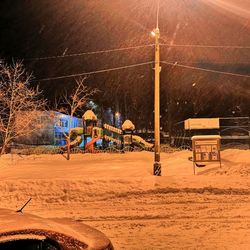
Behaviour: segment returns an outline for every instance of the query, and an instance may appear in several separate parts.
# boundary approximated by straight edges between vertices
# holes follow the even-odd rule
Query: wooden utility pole
[[[159,44],[160,32],[158,25],[159,9],[159,2],[158,0],[157,17],[157,23],[156,28],[152,33],[155,37],[155,83],[154,104],[154,135],[155,139],[154,154],[154,175],[159,176],[161,176],[161,172],[160,153],[160,73],[161,69],[160,64],[160,48]]]

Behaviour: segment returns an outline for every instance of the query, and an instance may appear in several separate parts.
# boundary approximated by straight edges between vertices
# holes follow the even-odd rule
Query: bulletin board
[[[193,136],[192,139],[192,143],[193,157],[194,167],[199,164],[194,164],[196,163],[215,162],[219,162],[221,167],[220,145],[221,137],[218,135],[203,135],[201,136]],[[194,172],[195,174],[195,170],[194,168]]]

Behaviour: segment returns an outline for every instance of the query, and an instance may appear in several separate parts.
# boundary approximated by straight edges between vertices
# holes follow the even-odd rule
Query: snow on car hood
[[[10,210],[4,209],[0,209],[0,242],[5,240],[7,236],[9,237],[15,235],[16,240],[19,234],[21,239],[26,235],[30,235],[33,239],[35,234],[38,237],[47,237],[52,239],[56,241],[61,245],[66,247],[62,249],[92,249],[94,250],[105,249],[109,246],[111,246],[111,242],[104,234],[97,230],[87,225],[81,223],[71,222],[66,222],[60,221],[60,223],[50,219],[46,219],[32,215],[27,214],[23,213],[17,213]]]

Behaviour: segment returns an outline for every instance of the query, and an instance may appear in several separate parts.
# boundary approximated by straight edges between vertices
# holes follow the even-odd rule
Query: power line
[[[96,74],[101,73],[113,71],[125,69],[147,65],[154,63],[153,61],[148,61],[150,62],[146,62],[130,65],[129,65],[118,67],[106,69],[93,71],[87,72],[76,74],[67,75],[55,77],[46,78],[35,80],[33,81],[43,81],[56,80],[60,79],[76,77],[80,76]]]
[[[226,61],[210,60],[203,61],[205,60],[201,61],[193,60],[192,61],[188,60],[181,60],[175,59],[175,60],[171,58],[171,61],[167,61],[170,63],[174,63],[178,62],[180,64],[218,64],[227,65],[225,64],[233,65],[246,64],[250,64],[250,60],[248,61],[231,61],[233,60],[229,61],[230,60]]]
[[[154,44],[150,44],[146,45],[143,45],[127,47],[119,48],[104,50],[95,51],[87,52],[78,53],[70,54],[61,55],[51,56],[41,57],[27,58],[23,59],[26,61],[41,60],[55,59],[60,58],[74,57],[79,56],[89,55],[100,54],[114,52],[119,51],[123,51],[127,50],[143,48],[148,47],[154,46]]]
[[[244,46],[230,45],[226,46],[228,45],[207,45],[191,44],[160,44],[161,46],[174,47],[182,47],[186,48],[184,47],[197,48],[214,48],[231,49],[250,49],[250,46]]]
[[[164,61],[161,61],[161,63],[174,66],[179,67],[195,70],[199,70],[208,72],[222,74],[226,75],[235,76],[241,77],[250,78],[250,75],[246,75],[234,73],[227,72],[223,71],[213,70],[197,67],[190,66],[176,63],[172,63]]]
[[[80,76],[89,75],[95,74],[108,72],[125,69],[147,65],[154,63],[154,61],[150,61],[148,62],[140,63],[136,64],[123,66],[119,67],[110,68],[106,69],[93,71],[80,73],[79,74],[63,75],[65,76],[52,77],[35,80],[33,81],[43,81],[56,80],[60,79],[76,77]],[[227,72],[223,71],[213,70],[197,67],[190,66],[181,64],[168,62],[164,61],[161,61],[161,63],[168,65],[190,69],[195,70],[199,70],[213,73],[217,73],[226,75],[235,76],[241,77],[250,78],[250,75],[245,75]]]
[[[89,55],[102,54],[106,53],[122,51],[141,48],[152,47],[155,45],[153,44],[145,44],[147,45],[143,45],[126,47],[112,49],[95,51],[77,53],[61,55],[50,56],[40,57],[24,58],[25,61],[30,61],[49,60],[61,58],[77,57],[80,56]],[[236,46],[238,45],[233,46],[213,45],[208,45],[188,44],[164,44],[162,43],[159,45],[169,47],[175,48],[174,47],[179,48],[177,47],[192,48],[213,48],[232,49],[250,49],[250,47],[248,46]]]

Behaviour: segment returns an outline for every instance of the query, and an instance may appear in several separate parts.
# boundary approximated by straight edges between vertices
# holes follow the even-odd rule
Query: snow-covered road
[[[170,154],[162,154],[163,177],[152,176],[153,154],[146,152],[122,154],[98,154],[72,155],[72,161],[67,161],[61,156],[36,155],[23,157],[7,155],[0,158],[0,199],[1,207],[15,209],[21,206],[31,196],[32,200],[25,210],[26,212],[49,218],[56,218],[63,221],[72,220],[85,223],[95,227],[105,233],[113,242],[115,249],[237,249],[250,249],[250,183],[249,179],[250,163],[249,150],[227,150],[222,152],[222,169],[215,163],[199,170],[197,175],[193,177],[192,164],[188,159],[191,155],[190,151],[177,152]]]

